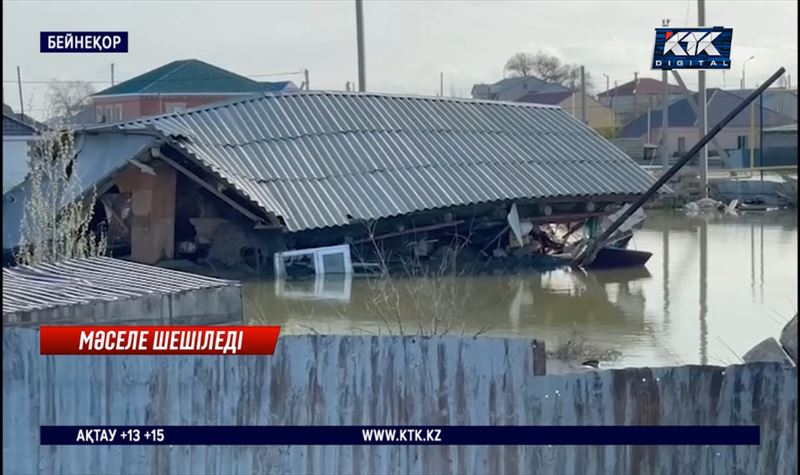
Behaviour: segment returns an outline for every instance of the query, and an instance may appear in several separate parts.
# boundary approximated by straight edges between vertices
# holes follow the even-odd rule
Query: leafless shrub
[[[369,309],[380,317],[390,334],[432,336],[449,334],[464,315],[470,284],[465,277],[464,271],[459,269],[458,260],[459,254],[469,243],[469,237],[460,235],[455,226],[452,241],[443,246],[441,257],[434,265],[424,261],[413,251],[410,257],[404,257],[399,259],[402,270],[399,274],[390,272],[389,265],[392,255],[384,249],[383,243],[375,239],[375,222],[368,224],[368,233],[372,249],[381,268],[377,277],[370,279],[369,284],[373,298],[368,304]],[[484,333],[488,328],[481,328],[474,336]],[[466,325],[462,324],[462,335],[466,334]],[[408,327],[414,320],[416,325]]]
[[[75,162],[74,135],[71,131],[60,130],[47,133],[33,145],[28,162],[28,181],[29,193],[26,198],[21,226],[21,243],[16,256],[17,263],[27,265],[56,262],[65,259],[106,255],[106,236],[101,232],[98,236],[89,230],[97,194],[95,189],[86,196],[80,196],[80,185],[73,173]]]
[[[580,361],[590,359],[595,359],[603,361],[615,361],[622,355],[619,351],[611,349],[601,349],[589,343],[587,337],[574,329],[568,336],[557,343],[552,351],[548,351],[548,357],[563,361]]]

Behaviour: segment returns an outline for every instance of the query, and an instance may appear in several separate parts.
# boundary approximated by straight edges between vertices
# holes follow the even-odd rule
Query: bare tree
[[[509,72],[512,76],[521,77],[535,76],[549,83],[559,84],[573,91],[580,90],[580,66],[573,64],[565,64],[557,57],[540,51],[535,54],[527,53],[517,53],[508,60],[505,66],[505,70]],[[590,87],[591,81],[589,72],[585,72],[585,78],[588,90]]]
[[[519,77],[528,77],[534,74],[535,68],[536,57],[529,53],[515,53],[507,62],[504,69],[509,72],[514,76]]]
[[[46,95],[47,113],[51,121],[65,124],[68,120],[91,102],[91,96],[96,92],[90,83],[83,81],[60,81],[52,80],[48,86]]]
[[[92,219],[96,193],[82,194],[78,179],[73,174],[75,163],[74,136],[71,131],[47,131],[42,138],[34,144],[29,155],[27,184],[29,193],[25,201],[23,219],[21,225],[21,242],[16,256],[17,264],[30,265],[54,262],[65,259],[106,255],[106,235],[97,235],[91,232],[90,225]]]

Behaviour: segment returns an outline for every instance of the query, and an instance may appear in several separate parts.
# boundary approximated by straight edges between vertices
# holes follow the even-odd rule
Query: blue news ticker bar
[[[760,445],[760,431],[758,426],[437,426],[173,426],[40,426],[40,445],[607,445]]]

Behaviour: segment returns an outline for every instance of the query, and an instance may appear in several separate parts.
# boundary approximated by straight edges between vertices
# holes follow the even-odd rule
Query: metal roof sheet
[[[152,127],[174,139],[184,150],[264,210],[282,216],[289,232],[347,224],[355,219],[374,219],[436,208],[512,199],[640,194],[652,184],[654,178],[599,134],[557,107],[491,101],[319,91],[257,96],[174,114],[139,120],[120,127],[130,130]]]
[[[105,257],[66,260],[53,264],[42,264],[34,266],[21,266],[3,269],[3,314],[106,301],[112,301],[135,298],[153,294],[171,294],[207,288],[238,285],[235,281],[223,280]]]

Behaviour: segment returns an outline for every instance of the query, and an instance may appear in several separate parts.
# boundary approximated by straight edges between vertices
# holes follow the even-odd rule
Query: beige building
[[[553,105],[558,106],[576,118],[581,119],[582,112],[581,97],[581,93],[576,91],[563,91],[565,92],[545,93],[534,93],[523,96],[518,102],[522,102]],[[589,126],[608,138],[614,137],[619,126],[613,111],[591,96],[586,95],[586,121]]]

